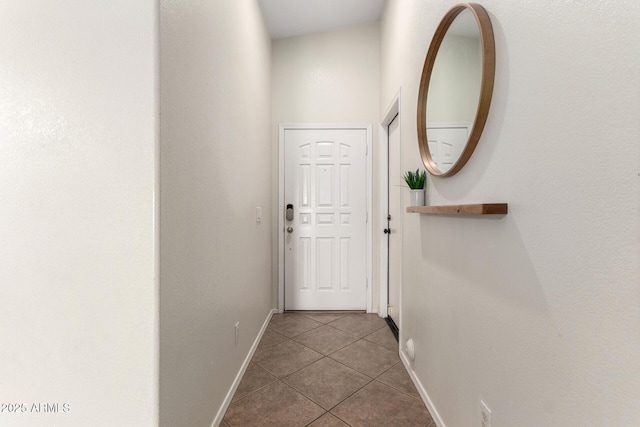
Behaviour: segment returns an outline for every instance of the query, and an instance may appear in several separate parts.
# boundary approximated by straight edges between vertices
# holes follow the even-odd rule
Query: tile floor
[[[415,426],[436,427],[434,422],[419,396],[398,356],[397,344],[385,321],[376,314],[316,312],[274,314],[222,422],[222,426],[334,427],[347,426]]]

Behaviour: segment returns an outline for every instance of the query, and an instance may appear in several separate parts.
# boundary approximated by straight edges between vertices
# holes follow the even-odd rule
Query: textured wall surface
[[[640,261],[640,98],[637,90],[640,85],[640,7],[633,1],[603,1],[579,8],[572,2],[487,0],[482,3],[491,15],[495,34],[497,62],[493,102],[482,139],[468,165],[454,177],[429,180],[428,197],[430,204],[509,202],[509,214],[502,218],[436,217],[404,214],[402,335],[415,340],[416,358],[412,367],[447,427],[479,426],[479,399],[483,399],[494,412],[494,426],[640,425],[640,416]],[[401,86],[403,90],[403,165],[409,168],[419,164],[415,123],[416,97],[422,65],[433,31],[454,1],[391,1],[387,4],[381,28],[381,111]]]
[[[161,140],[160,159],[161,208],[160,341],[160,426],[210,426],[271,308],[271,142],[269,137],[270,101],[270,43],[256,1],[162,1],[160,34]],[[263,208],[263,221],[258,225],[255,219],[257,206]],[[235,345],[234,326],[240,321],[239,343]]]
[[[274,254],[277,254],[277,219],[283,208],[276,206],[278,198],[278,125],[283,123],[364,123],[373,125],[373,145],[377,144],[377,134],[379,95],[379,25],[375,23],[345,29],[273,41],[272,106],[272,125],[271,132],[273,144],[272,159],[274,167],[273,175],[274,225]],[[374,288],[374,308],[377,307],[378,290]],[[277,257],[274,257],[274,273],[277,274]],[[374,195],[378,181],[374,178]],[[278,301],[274,292],[274,307]],[[377,163],[374,158],[374,177]],[[377,207],[377,202],[374,198],[374,211]],[[372,259],[377,260],[377,250]],[[377,284],[377,275],[372,281]],[[377,221],[378,214],[372,214]],[[376,276],[379,269],[374,268]],[[370,150],[371,156],[376,151]],[[273,282],[277,284],[276,275]]]
[[[0,403],[23,403],[28,413],[0,413],[0,426],[157,426],[157,315],[154,246],[154,188],[155,184],[157,20],[154,1],[37,1],[24,2],[0,1],[0,211]],[[32,412],[34,404],[50,404],[43,413]]]

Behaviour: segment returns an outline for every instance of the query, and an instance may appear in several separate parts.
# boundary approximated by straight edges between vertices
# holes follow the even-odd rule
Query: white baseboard
[[[410,366],[410,362],[406,355],[403,351],[400,351],[400,358],[408,373],[410,377],[431,415],[437,427],[446,427],[428,394],[420,381],[417,377],[415,373]]]
[[[241,381],[246,370],[253,356],[262,337],[268,326],[273,314],[277,312],[277,309],[272,309],[269,313],[262,327],[242,365],[232,384],[232,385],[225,398],[222,405],[212,423],[211,427],[217,427],[221,424],[225,414]]]

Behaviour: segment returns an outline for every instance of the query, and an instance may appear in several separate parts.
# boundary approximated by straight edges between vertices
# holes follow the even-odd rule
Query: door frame
[[[397,115],[399,136],[400,142],[402,139],[401,102],[401,89],[399,89],[385,113],[380,123],[379,140],[380,140],[378,153],[380,161],[379,166],[379,200],[380,224],[386,227],[387,219],[388,194],[386,184],[389,178],[388,173],[388,155],[387,151],[388,139],[388,127]],[[388,285],[387,281],[388,267],[387,263],[388,257],[387,234],[379,233],[379,243],[380,253],[379,264],[380,268],[379,273],[379,309],[378,313],[380,317],[387,318],[388,292]],[[399,271],[400,280],[399,291],[400,318],[398,326],[401,340],[402,334],[402,267]],[[402,251],[402,216],[397,223],[399,250]],[[402,259],[402,252],[399,257]],[[397,149],[401,149],[401,145]]]
[[[366,131],[366,207],[367,211],[366,228],[366,309],[367,313],[372,313],[372,285],[371,280],[372,274],[372,220],[371,216],[372,208],[372,143],[372,124],[323,124],[311,123],[295,124],[279,124],[278,149],[278,204],[276,209],[278,220],[277,232],[278,236],[278,278],[277,309],[278,313],[283,313],[285,305],[284,300],[284,256],[285,246],[284,242],[285,222],[283,206],[285,202],[284,195],[284,176],[285,160],[284,139],[285,131],[290,129],[303,130],[318,130],[337,129],[344,130],[353,129]]]

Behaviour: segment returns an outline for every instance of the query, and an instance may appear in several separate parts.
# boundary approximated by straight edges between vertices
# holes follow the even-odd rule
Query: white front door
[[[465,124],[461,124],[439,125],[435,124],[427,128],[427,132],[429,148],[432,158],[440,171],[444,172],[450,169],[459,158],[467,142],[469,134],[469,125]]]
[[[366,308],[366,256],[367,186],[366,177],[367,133],[365,129],[284,129],[284,216],[284,265],[285,310],[361,310]],[[290,205],[290,214],[286,215],[286,207]]]

